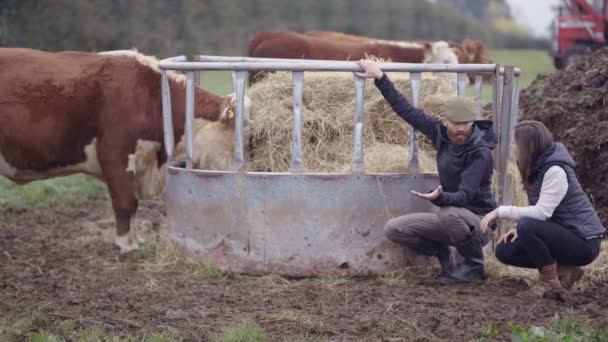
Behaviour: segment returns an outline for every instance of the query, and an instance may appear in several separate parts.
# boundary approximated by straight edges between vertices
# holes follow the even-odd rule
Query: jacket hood
[[[453,143],[449,138],[447,132],[447,127],[443,126],[441,133],[441,139],[451,146],[451,150],[453,153],[460,154],[484,147],[493,150],[497,143],[497,138],[493,128],[493,122],[489,120],[478,120],[480,121],[475,121],[472,127],[472,132],[468,139],[464,144],[460,145]]]

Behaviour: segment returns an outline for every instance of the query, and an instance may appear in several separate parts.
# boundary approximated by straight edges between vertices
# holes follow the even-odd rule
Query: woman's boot
[[[521,292],[516,296],[521,297],[525,297],[542,298],[546,293],[550,292],[561,299],[563,299],[563,289],[560,283],[557,273],[557,265],[558,264],[555,263],[545,266],[540,269],[540,280],[531,286],[528,290]]]
[[[558,277],[562,287],[567,290],[570,291],[574,284],[576,282],[581,279],[584,274],[584,270],[578,266],[573,266],[567,265],[559,264],[557,265],[558,271]]]

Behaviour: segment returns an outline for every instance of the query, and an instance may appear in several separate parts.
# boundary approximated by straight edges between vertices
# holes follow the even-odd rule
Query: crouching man
[[[437,257],[441,266],[441,272],[437,278],[440,283],[446,285],[470,282],[486,278],[482,247],[488,241],[487,234],[481,234],[480,227],[481,217],[497,208],[491,189],[491,181],[493,170],[493,160],[491,152],[495,148],[496,140],[491,121],[476,121],[476,107],[470,99],[455,97],[447,100],[445,117],[448,121],[445,125],[438,119],[412,106],[402,94],[397,91],[391,81],[374,62],[364,60],[357,63],[364,70],[357,76],[367,78],[375,78],[375,84],[396,113],[417,130],[428,137],[437,151],[437,165],[441,184],[431,193],[412,192],[416,196],[431,201],[441,209],[436,213],[414,213],[391,219],[386,224],[385,229],[388,239],[424,255]],[[461,263],[456,264],[457,256],[449,246],[454,246],[463,259]]]

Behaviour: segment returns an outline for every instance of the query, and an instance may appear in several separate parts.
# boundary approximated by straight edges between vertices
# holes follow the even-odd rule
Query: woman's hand
[[[442,194],[443,190],[441,185],[437,187],[433,192],[424,194],[415,191],[411,191],[412,193],[413,194],[420,198],[432,201],[436,199]]]
[[[513,242],[517,239],[517,231],[516,229],[512,229],[510,230],[502,236],[501,236],[497,242],[497,244],[509,242],[509,238],[511,237],[510,242]]]
[[[379,67],[378,64],[372,61],[368,60],[361,60],[356,63],[365,71],[363,72],[355,72],[355,73],[358,77],[365,78],[373,78],[378,79],[378,80],[382,78],[384,73],[382,71]]]
[[[498,217],[498,209],[494,210],[483,217],[480,224],[480,228],[481,232],[485,234],[490,227],[497,221]]]

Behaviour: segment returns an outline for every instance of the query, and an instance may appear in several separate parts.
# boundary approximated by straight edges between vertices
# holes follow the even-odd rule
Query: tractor
[[[608,34],[608,0],[563,0],[563,3],[557,7],[557,17],[553,26],[551,53],[556,68],[561,69],[565,67],[577,56],[586,55],[599,48],[607,46]]]

